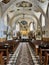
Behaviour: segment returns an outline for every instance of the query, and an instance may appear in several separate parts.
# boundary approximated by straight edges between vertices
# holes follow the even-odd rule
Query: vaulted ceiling
[[[49,1],[48,0],[2,0],[0,1],[1,12],[2,14],[1,15],[4,18],[6,16],[8,17],[9,20],[8,20],[10,24],[13,23],[14,21],[18,21],[19,20],[19,18],[30,18],[30,19],[33,19],[34,18],[38,20],[41,14],[41,13],[46,17],[47,6],[48,6]],[[17,18],[15,19],[15,17]],[[30,17],[27,16],[30,16]],[[15,19],[15,20],[14,19]],[[13,21],[14,20],[14,21]]]

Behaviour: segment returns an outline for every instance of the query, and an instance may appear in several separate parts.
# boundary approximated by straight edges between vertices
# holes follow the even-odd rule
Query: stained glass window
[[[27,24],[27,21],[21,21],[22,24],[25,25]]]

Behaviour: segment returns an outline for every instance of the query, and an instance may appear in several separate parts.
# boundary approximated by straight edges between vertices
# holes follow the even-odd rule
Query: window
[[[17,32],[20,31],[20,25],[18,24],[16,24],[16,30]]]
[[[30,26],[30,31],[33,31],[34,30],[33,23],[31,23]]]
[[[45,18],[42,14],[42,27],[46,26],[45,25]]]

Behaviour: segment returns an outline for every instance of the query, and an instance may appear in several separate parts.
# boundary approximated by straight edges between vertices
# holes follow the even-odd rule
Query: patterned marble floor
[[[17,61],[16,65],[33,65],[33,62],[28,48],[27,43],[25,43],[23,42],[21,50],[19,55]]]

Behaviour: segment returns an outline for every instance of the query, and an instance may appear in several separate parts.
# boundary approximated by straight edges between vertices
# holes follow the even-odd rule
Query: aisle
[[[27,43],[29,42],[21,42],[18,47],[9,61],[7,65],[40,65],[40,63],[38,57],[36,55],[34,50],[32,49],[31,48],[29,44]]]
[[[22,45],[22,47],[19,55],[17,61],[16,65],[33,65],[33,62],[28,48],[27,43],[23,42]]]

